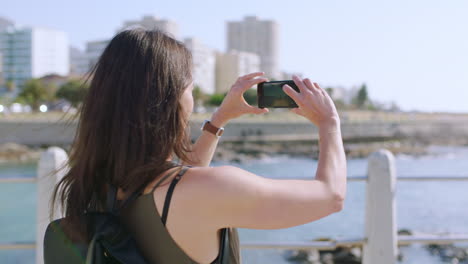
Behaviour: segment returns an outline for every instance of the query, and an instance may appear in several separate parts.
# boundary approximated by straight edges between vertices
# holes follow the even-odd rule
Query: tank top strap
[[[172,181],[166,194],[166,196],[164,204],[162,216],[161,216],[164,227],[166,224],[167,217],[170,203],[172,196],[173,191],[175,187],[175,186],[188,169],[189,168],[193,167],[189,165],[185,165],[182,169]]]

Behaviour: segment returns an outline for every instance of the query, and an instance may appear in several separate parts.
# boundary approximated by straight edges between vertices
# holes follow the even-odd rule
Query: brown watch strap
[[[206,122],[203,128],[203,130],[206,130],[211,133],[215,135],[216,135],[217,131],[218,133],[219,128],[215,126],[210,122],[208,122],[210,121]],[[218,135],[221,136],[223,134],[224,130],[221,130]]]

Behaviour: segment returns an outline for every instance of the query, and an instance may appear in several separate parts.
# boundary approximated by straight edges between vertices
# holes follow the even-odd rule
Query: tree
[[[202,98],[203,96],[203,93],[201,89],[198,85],[194,85],[196,86],[194,87],[192,95],[195,102],[196,105]]]
[[[367,88],[366,84],[363,84],[359,90],[356,96],[353,100],[353,104],[359,108],[360,109],[364,107],[364,106],[368,101],[369,100],[368,95]]]
[[[243,96],[247,103],[251,105],[257,105],[257,91],[254,89],[248,89],[248,90],[244,92]]]
[[[16,86],[14,82],[10,80],[8,81],[7,81],[5,85],[8,91],[11,92],[15,91],[16,90]]]
[[[16,99],[16,101],[26,103],[30,105],[33,111],[37,111],[39,107],[40,104],[48,100],[48,95],[46,87],[44,86],[42,82],[37,79],[31,79],[24,83],[23,89]]]
[[[88,88],[86,84],[82,83],[78,80],[70,80],[62,85],[59,89],[56,94],[56,97],[64,99],[70,102],[74,107],[75,107],[79,106],[77,105],[82,102],[88,90]]]
[[[214,106],[220,106],[223,100],[224,100],[225,94],[222,94],[216,93],[212,95],[211,95],[208,101],[208,104]]]
[[[329,94],[330,98],[334,99],[333,98],[333,94],[334,90],[332,87],[329,87],[325,88],[325,91]]]

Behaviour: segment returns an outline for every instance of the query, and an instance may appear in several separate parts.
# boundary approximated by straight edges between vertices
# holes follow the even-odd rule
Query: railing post
[[[390,151],[383,149],[371,154],[368,161],[368,177],[367,186],[366,217],[365,224],[367,241],[364,245],[363,256],[363,264],[394,264],[397,260],[397,231],[395,193],[395,187],[396,177],[394,156]]]
[[[65,151],[58,147],[49,147],[46,151],[42,152],[39,161],[37,171],[37,206],[36,251],[36,264],[43,264],[43,241],[46,228],[49,222],[49,216],[50,204],[53,189],[58,181],[63,177],[66,172],[67,168],[58,172],[56,175],[52,176],[49,174],[53,171],[60,168],[67,161],[68,157]],[[53,219],[61,217],[61,212],[57,209],[54,213]]]

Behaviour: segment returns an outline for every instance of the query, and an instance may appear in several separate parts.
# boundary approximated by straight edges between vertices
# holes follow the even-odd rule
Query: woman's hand
[[[295,101],[299,108],[293,108],[289,110],[308,119],[317,126],[319,127],[331,124],[339,123],[339,116],[333,101],[325,90],[320,87],[317,83],[313,83],[307,78],[303,80],[293,74],[293,80],[296,85],[299,88],[300,92],[296,92],[293,88],[287,85],[283,85],[283,91]]]
[[[266,78],[254,78],[264,74],[264,72],[255,72],[239,77],[233,85],[227,94],[217,111],[219,115],[228,120],[234,119],[242,115],[247,114],[260,114],[265,113],[270,111],[266,108],[260,108],[249,105],[245,100],[243,96],[244,92],[251,88],[252,86],[269,80]]]

